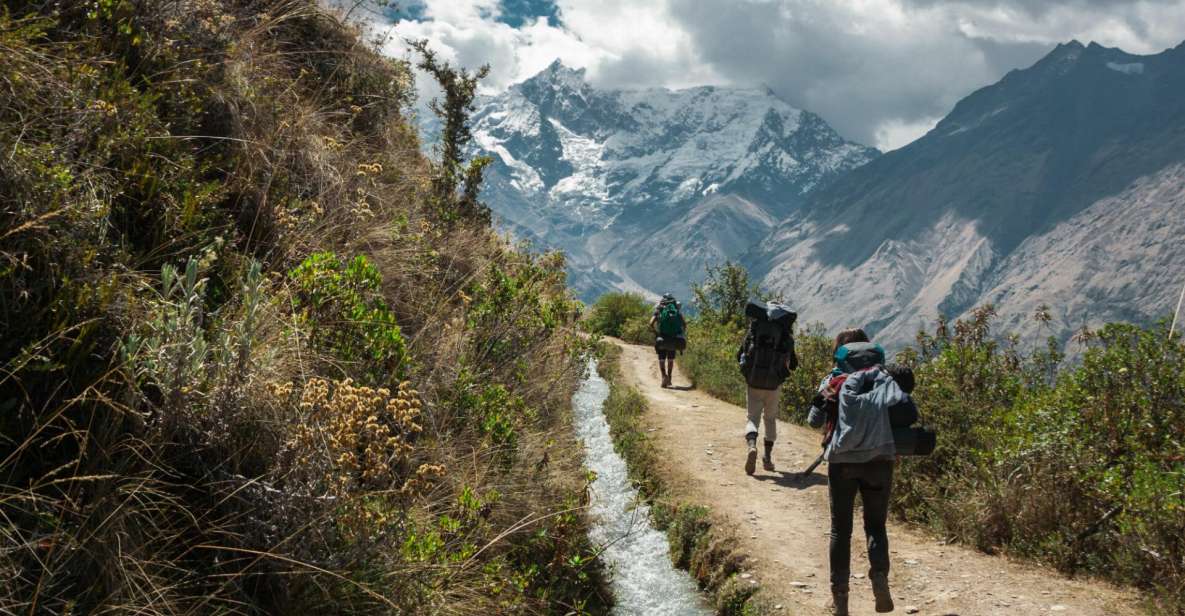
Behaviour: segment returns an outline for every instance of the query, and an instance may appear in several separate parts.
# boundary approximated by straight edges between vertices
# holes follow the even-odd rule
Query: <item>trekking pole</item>
[[[800,477],[803,478],[810,476],[815,469],[823,462],[824,458],[824,454],[822,452],[805,470],[800,473]]]

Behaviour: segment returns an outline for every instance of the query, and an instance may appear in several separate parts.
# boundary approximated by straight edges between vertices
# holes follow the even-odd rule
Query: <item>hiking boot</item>
[[[887,613],[894,611],[894,604],[891,595],[888,581],[887,574],[883,573],[869,575],[875,599],[875,609],[877,613]]]
[[[829,606],[831,608],[833,616],[849,616],[848,605],[849,592],[845,590],[843,591],[832,590],[832,600]]]
[[[775,470],[775,466],[772,460],[772,448],[774,443],[770,441],[764,441],[764,454],[762,458],[763,469],[771,472]]]
[[[745,472],[749,475],[753,475],[756,469],[756,462],[758,454],[756,446],[756,441],[751,438],[748,442],[748,449],[745,467]]]

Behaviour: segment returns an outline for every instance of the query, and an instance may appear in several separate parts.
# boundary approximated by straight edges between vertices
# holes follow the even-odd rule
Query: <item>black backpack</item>
[[[792,330],[797,314],[780,305],[772,303],[768,305],[751,301],[746,307],[746,313],[751,319],[749,331],[738,353],[739,368],[748,385],[756,389],[776,390],[797,366]]]
[[[936,447],[937,435],[933,430],[915,425],[920,419],[919,411],[913,399],[909,397],[888,409],[897,456],[926,456],[931,454]],[[912,369],[905,366],[892,364],[886,367],[886,370],[902,390],[907,394],[912,394],[915,384],[915,377]]]

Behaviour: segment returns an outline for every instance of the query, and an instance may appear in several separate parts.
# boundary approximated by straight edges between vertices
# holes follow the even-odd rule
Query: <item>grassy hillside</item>
[[[7,613],[437,613],[464,614],[601,612],[607,603],[583,518],[586,480],[567,426],[569,396],[582,368],[582,343],[572,328],[579,308],[566,291],[561,256],[524,254],[495,236],[476,196],[482,166],[425,160],[405,115],[412,94],[410,66],[378,56],[351,30],[307,0],[101,0],[85,3],[13,2],[0,4],[0,553],[0,611]],[[437,65],[463,104],[467,76]]]

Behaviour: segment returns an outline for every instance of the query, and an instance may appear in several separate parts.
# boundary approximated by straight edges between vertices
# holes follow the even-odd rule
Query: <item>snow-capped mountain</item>
[[[653,89],[635,91],[597,89],[586,83],[584,71],[567,68],[558,61],[539,74],[497,96],[480,99],[473,120],[474,140],[479,152],[494,158],[483,196],[505,228],[545,249],[562,249],[568,254],[572,285],[588,300],[609,289],[627,289],[652,294],[669,290],[681,293],[702,276],[705,266],[745,254],[783,218],[800,206],[806,196],[836,177],[878,156],[876,150],[843,140],[817,115],[792,107],[767,90],[702,87],[676,91]]]
[[[887,345],[906,342],[941,314],[954,319],[979,304],[994,303],[1002,318],[1002,328],[1031,340],[1050,334],[1066,339],[1076,330],[1110,321],[1147,323],[1171,313],[1185,278],[1185,45],[1151,56],[1135,56],[1116,49],[1074,42],[1062,45],[1032,67],[1011,72],[998,83],[969,95],[927,135],[858,169],[818,193],[786,218],[746,261],[763,276],[766,286],[782,291],[808,321],[821,321],[831,329],[856,325],[872,328]],[[1047,327],[1031,317],[1039,305],[1049,305],[1054,320]]]

